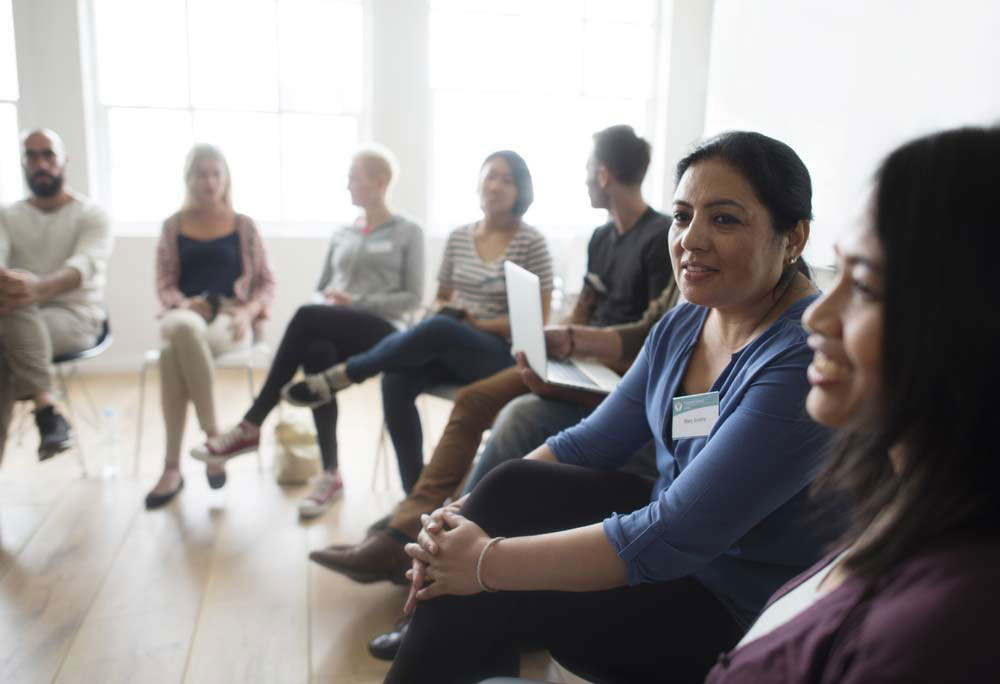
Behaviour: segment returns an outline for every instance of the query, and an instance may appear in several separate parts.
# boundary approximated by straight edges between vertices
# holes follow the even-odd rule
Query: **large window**
[[[501,3],[482,0],[431,0],[431,73],[433,124],[430,223],[438,228],[470,220],[480,214],[475,189],[479,165],[489,152],[510,147],[524,156],[533,174],[536,199],[525,220],[550,232],[587,230],[607,219],[603,213],[591,209],[584,186],[586,161],[593,132],[612,124],[628,123],[649,140],[652,134],[661,16],[658,0],[513,0]]]
[[[127,221],[158,221],[179,208],[183,195],[183,159],[194,142],[210,142],[222,148],[230,163],[236,209],[264,222],[326,224],[353,216],[344,187],[345,170],[330,160],[344,160],[358,144],[362,106],[362,58],[363,6],[359,0],[94,0],[99,98],[104,119],[103,172],[114,216]]]
[[[9,203],[21,197],[22,193],[21,169],[19,161],[17,113],[16,104],[18,97],[18,88],[11,0],[0,0],[0,203]]]

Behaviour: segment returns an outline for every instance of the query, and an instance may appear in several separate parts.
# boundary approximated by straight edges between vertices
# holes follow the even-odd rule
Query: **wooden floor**
[[[339,444],[346,496],[326,515],[310,524],[298,521],[296,504],[306,488],[276,486],[271,470],[270,429],[262,453],[265,469],[259,473],[252,453],[229,466],[229,484],[220,492],[208,489],[202,464],[184,457],[185,490],[169,507],[146,513],[142,499],[162,468],[163,434],[155,375],[151,373],[144,422],[145,434],[137,478],[131,473],[138,393],[135,375],[89,375],[84,379],[99,412],[110,407],[117,417],[125,466],[118,477],[106,479],[100,475],[110,449],[99,449],[97,431],[78,416],[75,422],[91,476],[83,479],[72,452],[39,465],[35,453],[37,433],[29,422],[19,437],[11,435],[0,476],[0,683],[19,683],[280,683],[327,682],[367,684],[381,682],[388,666],[366,654],[367,639],[391,626],[400,612],[405,591],[387,584],[361,586],[306,561],[308,551],[331,543],[360,541],[367,525],[390,509],[402,495],[391,451],[390,485],[371,491],[375,447],[382,420],[377,381],[346,391],[340,403]],[[218,380],[220,420],[225,427],[238,420],[249,404],[246,379],[236,371],[223,371]],[[449,404],[429,397],[420,404],[431,442],[447,418]],[[542,656],[527,658],[524,675],[558,679]],[[69,388],[78,413],[86,413],[79,380],[73,380]],[[193,414],[189,419],[185,451],[201,438]]]

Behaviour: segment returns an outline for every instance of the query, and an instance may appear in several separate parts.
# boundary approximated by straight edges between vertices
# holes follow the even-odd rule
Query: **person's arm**
[[[275,296],[276,280],[270,267],[266,250],[261,236],[252,219],[247,218],[251,240],[254,246],[253,251],[255,274],[252,283],[249,301],[243,305],[246,310],[251,316],[251,321],[267,317],[270,306]]]
[[[404,254],[401,282],[402,288],[394,291],[378,292],[353,297],[352,305],[375,310],[391,318],[397,318],[418,307],[423,298],[424,280],[424,245],[423,234],[419,227],[412,223],[408,224],[404,243],[400,246]]]
[[[652,435],[646,414],[645,397],[649,371],[649,364],[644,351],[625,375],[614,391],[603,400],[593,413],[576,425],[548,439],[545,445],[557,456],[558,462],[604,469],[615,469],[625,464],[636,450],[651,439]]]
[[[807,388],[801,351],[794,359],[780,360],[753,383],[740,403],[681,475],[650,505],[628,514],[615,514],[599,524],[556,533],[501,540],[485,553],[482,569],[485,585],[495,589],[589,591],[688,576],[733,546],[748,531],[809,485],[821,466],[829,433],[804,415],[802,405]],[[417,544],[406,545],[407,554],[429,565],[435,584],[418,591],[417,599],[455,593],[475,593],[481,590],[475,578],[475,567],[489,539],[479,526],[451,512],[442,513],[448,531],[425,525]],[[566,463],[558,449],[553,450]]]
[[[316,291],[318,303],[326,303],[326,298],[324,292],[333,279],[334,271],[332,262],[336,243],[336,235],[332,236],[325,255],[320,276],[315,289]]]
[[[435,583],[415,591],[415,600],[425,600],[444,595],[467,595],[481,592],[480,579],[485,586],[495,590],[521,591],[544,590],[584,592],[606,590],[626,584],[625,566],[609,543],[599,523],[569,530],[546,534],[504,539],[485,550],[490,539],[478,525],[449,509],[435,514],[438,522],[426,525],[419,535],[419,543],[406,544],[405,550],[409,555],[423,563]],[[413,598],[407,602],[407,613],[413,609]],[[415,588],[423,585],[423,577],[415,582]],[[417,571],[425,571],[418,564]],[[481,572],[477,579],[477,567]]]
[[[674,308],[678,302],[679,292],[675,281],[672,277],[654,302],[653,301],[638,321],[613,326],[609,329],[618,333],[622,360],[633,358],[638,354],[651,330],[667,312]]]
[[[88,206],[79,219],[73,252],[62,267],[46,275],[39,275],[20,270],[6,271],[7,295],[19,306],[45,301],[79,288],[105,272],[112,248],[113,240],[107,215],[96,207]]]
[[[10,238],[8,230],[6,226],[2,210],[0,210],[0,270],[7,268],[9,264],[10,252]]]
[[[562,322],[566,325],[584,325],[589,322],[597,301],[597,296],[595,291],[589,284],[585,282],[583,287],[577,298],[572,311]]]
[[[163,309],[167,310],[182,306],[185,300],[183,293],[179,290],[179,266],[176,245],[177,231],[173,223],[178,218],[172,217],[164,221],[156,252],[156,269],[155,280],[157,295]]]
[[[605,532],[626,565],[629,584],[666,580],[691,574],[733,546],[746,533],[798,493],[808,487],[821,467],[830,432],[812,421],[804,411],[804,400],[809,388],[804,371],[812,355],[804,347],[775,360],[769,368],[759,373],[736,406],[726,408],[714,433],[694,460],[650,505],[631,513],[614,515],[603,521]]]

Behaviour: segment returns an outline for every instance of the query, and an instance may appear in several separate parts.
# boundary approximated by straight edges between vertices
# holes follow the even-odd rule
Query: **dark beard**
[[[32,193],[37,197],[45,199],[53,197],[61,192],[63,185],[63,176],[54,176],[43,171],[38,171],[32,176],[27,178],[28,185]],[[42,179],[48,179],[49,183],[39,182]]]

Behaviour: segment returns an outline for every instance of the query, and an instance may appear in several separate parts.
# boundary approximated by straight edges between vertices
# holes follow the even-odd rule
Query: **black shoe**
[[[220,489],[225,486],[227,479],[227,475],[225,471],[218,474],[210,474],[206,471],[206,479],[211,489],[216,490]]]
[[[372,656],[379,660],[392,661],[398,652],[402,640],[408,628],[410,618],[407,616],[400,619],[393,630],[377,636],[370,641],[368,645],[368,649]]]
[[[40,461],[43,461],[71,448],[75,443],[72,429],[64,417],[55,411],[53,405],[34,411],[36,424],[40,434],[40,440],[38,452]]]
[[[182,476],[179,482],[178,486],[172,491],[162,494],[155,494],[151,492],[145,497],[145,508],[148,510],[153,510],[161,507],[169,503],[184,487],[184,480]]]

